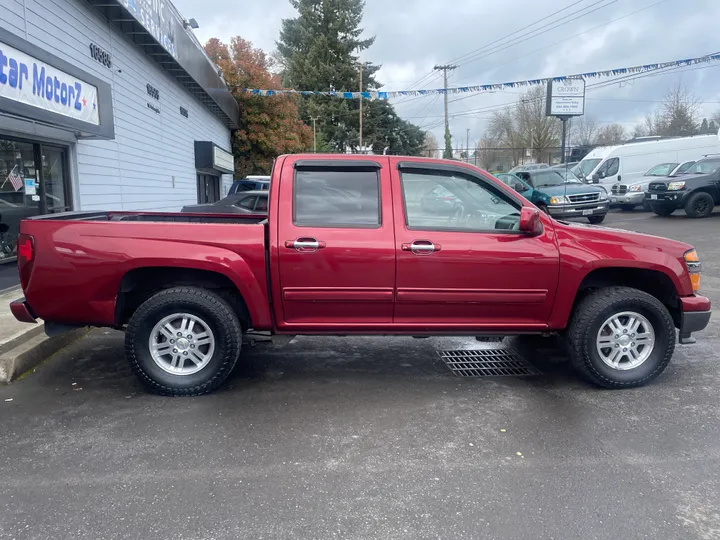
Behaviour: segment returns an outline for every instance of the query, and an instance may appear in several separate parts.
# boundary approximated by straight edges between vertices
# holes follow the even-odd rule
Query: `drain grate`
[[[458,377],[492,377],[515,376],[527,376],[540,375],[539,371],[514,352],[506,349],[482,349],[480,350],[460,350],[438,351],[439,355],[448,368]]]

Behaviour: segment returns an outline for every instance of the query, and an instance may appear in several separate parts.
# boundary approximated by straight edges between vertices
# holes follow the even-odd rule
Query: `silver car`
[[[610,200],[611,205],[619,206],[623,211],[632,211],[636,206],[643,205],[644,210],[649,211],[648,203],[645,200],[645,194],[650,183],[661,178],[683,175],[696,161],[687,161],[682,163],[667,162],[656,165],[649,170],[641,177],[633,182],[629,182],[613,184],[611,189]]]

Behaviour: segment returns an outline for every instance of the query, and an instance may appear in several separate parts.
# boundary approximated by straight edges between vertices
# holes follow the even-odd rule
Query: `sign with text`
[[[100,125],[98,107],[98,88],[16,49],[0,42],[0,97],[4,98],[95,125]]]
[[[548,88],[546,111],[546,116],[580,116],[584,114],[585,91],[585,79],[563,79],[565,80],[549,81]]]
[[[177,59],[176,34],[178,30],[179,22],[174,15],[169,1],[163,0],[120,0],[120,2],[132,15],[154,38],[167,52]]]

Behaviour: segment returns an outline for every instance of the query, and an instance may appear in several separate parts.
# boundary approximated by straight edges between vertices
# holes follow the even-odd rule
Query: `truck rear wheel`
[[[150,390],[161,395],[178,396],[191,396],[211,392],[220,386],[235,366],[239,355],[242,342],[242,330],[239,320],[228,303],[215,293],[205,289],[189,287],[177,287],[158,292],[142,304],[133,315],[128,325],[125,340],[126,354],[135,373]]]
[[[625,388],[641,386],[649,382],[663,372],[673,355],[675,344],[675,329],[673,319],[665,306],[654,297],[642,291],[627,287],[610,287],[597,290],[585,297],[575,309],[568,330],[567,337],[572,364],[580,375],[595,385],[607,388]]]

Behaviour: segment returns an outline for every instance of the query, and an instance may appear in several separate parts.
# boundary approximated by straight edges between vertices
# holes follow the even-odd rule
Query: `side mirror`
[[[518,192],[523,192],[527,191],[527,187],[523,184],[519,182],[518,182],[514,185],[513,189]]]
[[[539,235],[542,231],[542,224],[540,218],[540,212],[538,209],[527,206],[522,206],[520,214],[519,230],[523,233],[534,236]]]

